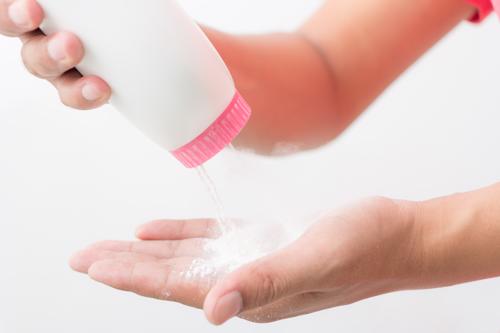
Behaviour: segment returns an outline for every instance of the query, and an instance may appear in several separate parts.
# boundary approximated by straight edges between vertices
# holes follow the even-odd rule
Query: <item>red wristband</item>
[[[493,9],[497,14],[498,15],[500,16],[500,0],[492,0]]]
[[[492,12],[493,8],[493,6],[491,0],[467,0],[468,2],[477,8],[477,10],[475,14],[469,19],[472,22],[480,22],[485,18]]]

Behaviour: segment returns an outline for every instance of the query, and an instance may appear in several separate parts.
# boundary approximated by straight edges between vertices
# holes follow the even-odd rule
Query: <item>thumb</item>
[[[298,241],[288,247],[273,254],[245,266],[230,274],[215,285],[206,297],[204,304],[204,309],[207,319],[216,326],[221,324],[245,311],[251,310],[274,302],[280,299],[307,291],[310,287],[315,285],[314,277],[316,271],[321,265],[313,258],[320,258],[310,246],[304,248],[303,242]]]

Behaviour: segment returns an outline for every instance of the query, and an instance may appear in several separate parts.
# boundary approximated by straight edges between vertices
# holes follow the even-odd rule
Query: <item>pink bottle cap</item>
[[[188,168],[193,168],[201,165],[213,157],[231,143],[246,125],[251,115],[251,108],[246,102],[240,94],[236,92],[235,96],[224,112],[201,134],[189,143],[171,152],[182,164]]]

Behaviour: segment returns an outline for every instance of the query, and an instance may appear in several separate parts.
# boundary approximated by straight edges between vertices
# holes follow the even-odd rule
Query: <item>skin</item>
[[[118,241],[106,241],[97,243],[74,255],[70,262],[73,269],[87,274],[94,279],[118,289],[135,292],[139,295],[173,301],[200,308],[205,304],[208,317],[215,323],[220,323],[223,319],[210,312],[210,303],[214,302],[219,294],[226,294],[238,289],[245,300],[245,310],[239,314],[242,318],[257,322],[269,322],[349,303],[384,292],[396,290],[403,287],[401,276],[411,277],[411,261],[405,260],[411,257],[411,235],[415,227],[410,218],[411,214],[410,207],[401,210],[397,204],[388,199],[372,198],[330,214],[314,225],[299,239],[284,249],[250,264],[230,274],[220,281],[212,281],[208,278],[184,279],[180,273],[186,271],[194,259],[204,257],[202,245],[217,237],[217,223],[212,220],[196,220],[178,221],[168,220],[156,221],[140,226],[135,235],[141,240],[136,242]]]
[[[177,302],[203,309],[210,323],[221,324],[235,316],[257,322],[269,322],[351,303],[370,297],[399,290],[441,287],[500,275],[500,183],[480,190],[421,202],[402,201],[385,198],[370,198],[332,212],[314,225],[299,239],[283,249],[247,265],[217,280],[187,280],[179,273],[186,270],[194,259],[203,257],[202,245],[217,237],[218,232],[212,220],[156,221],[138,228],[136,242],[109,241],[97,243],[78,253],[70,261],[74,269],[112,287],[150,297]],[[329,0],[303,26],[293,33],[235,36],[204,27],[205,32],[223,57],[234,77],[239,90],[253,107],[253,118],[238,139],[238,144],[264,154],[272,154],[277,144],[291,144],[303,150],[317,147],[338,137],[399,75],[460,22],[474,14],[474,9],[463,0]],[[43,11],[34,0],[0,0],[0,33],[22,39],[22,58],[30,72],[51,82],[58,90],[64,104],[79,109],[94,109],[109,100],[111,88],[99,77],[82,77],[73,69],[83,57],[84,49],[77,37],[65,31],[46,37],[36,30],[43,18]]]
[[[500,276],[500,183],[481,190],[420,202],[402,201],[379,197],[369,198],[331,212],[314,224],[297,240],[281,250],[247,265],[215,281],[208,278],[189,279],[182,276],[194,259],[204,259],[203,245],[218,237],[217,223],[212,220],[160,220],[143,225],[135,232],[139,241],[107,241],[96,243],[74,255],[70,263],[74,270],[88,274],[92,279],[118,289],[133,292],[143,296],[181,303],[192,307],[203,308],[208,319],[215,324],[221,324],[236,315],[252,322],[266,323],[352,303],[381,294],[402,290],[442,287],[482,279]],[[222,299],[229,294],[231,299],[241,297],[237,308]]]

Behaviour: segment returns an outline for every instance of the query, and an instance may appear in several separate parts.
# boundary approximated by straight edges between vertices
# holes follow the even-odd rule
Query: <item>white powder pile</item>
[[[242,266],[253,261],[269,254],[283,247],[291,242],[296,235],[290,228],[286,228],[282,225],[273,224],[269,225],[260,223],[258,224],[247,223],[233,227],[225,228],[226,232],[216,239],[208,241],[204,248],[204,257],[199,259],[195,259],[187,271],[183,272],[183,276],[187,279],[205,279],[214,280],[237,269]]]

